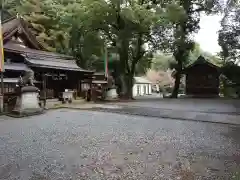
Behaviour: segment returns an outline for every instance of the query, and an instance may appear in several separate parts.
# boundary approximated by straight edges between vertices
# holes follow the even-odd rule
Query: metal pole
[[[103,58],[105,58],[104,63],[105,61],[104,65],[105,77],[107,81],[108,77],[108,52],[106,44],[104,48],[105,57]]]
[[[4,88],[3,73],[4,59],[1,59],[2,63],[1,61],[2,65],[1,70],[1,97],[2,95],[1,99],[2,97],[1,102],[1,112],[4,112]],[[2,20],[3,14],[4,1],[2,0],[1,8],[0,19],[1,23],[0,21],[0,29],[1,27],[2,28],[2,22],[1,24]],[[0,35],[3,39],[3,34],[1,29],[1,32],[2,34]],[[1,43],[0,41],[1,45],[3,45],[3,40],[2,38],[1,40],[2,41]],[[3,51],[3,46],[2,48],[1,46],[2,50],[1,48],[0,51]],[[1,58],[5,58],[4,57],[3,53]]]
[[[1,94],[2,98],[1,105],[1,111],[4,112],[4,85],[3,76],[3,72],[1,72]]]
[[[45,73],[44,76],[44,107],[46,107],[47,95],[47,91],[46,93],[47,87],[46,89],[47,83],[47,77]]]
[[[46,98],[47,100],[46,95],[46,74],[44,73],[42,73],[42,81],[43,95],[43,106],[45,109],[46,105]]]

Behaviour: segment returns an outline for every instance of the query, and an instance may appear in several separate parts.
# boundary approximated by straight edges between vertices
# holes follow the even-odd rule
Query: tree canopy
[[[31,24],[31,28],[33,32],[46,49],[74,56],[77,60],[78,64],[84,68],[95,69],[99,69],[99,65],[103,64],[104,48],[110,49],[109,55],[117,54],[116,58],[111,59],[115,73],[118,86],[122,95],[128,97],[132,96],[133,75],[137,74],[143,74],[151,65],[152,58],[154,63],[153,53],[159,50],[173,54],[176,63],[175,68],[177,72],[174,91],[175,96],[178,91],[181,73],[182,69],[186,66],[191,59],[189,54],[195,46],[191,36],[199,29],[200,12],[209,13],[215,11],[218,6],[218,1],[206,0],[164,0],[160,1],[156,0],[110,0],[108,1],[102,0],[10,0],[6,1],[5,8],[11,12],[20,15]],[[167,58],[166,61],[172,61],[172,58]]]
[[[220,47],[221,45],[222,50],[220,54],[222,57],[224,61],[224,65],[222,69],[223,75],[222,79],[223,85],[223,90],[225,95],[229,95],[229,93],[227,93],[227,89],[232,88],[236,93],[238,98],[239,96],[240,98],[240,82],[239,78],[240,70],[239,64],[240,66],[240,59],[239,61],[240,55],[240,28],[239,30],[240,22],[240,6],[239,1],[228,0],[225,6],[223,16],[221,23],[221,28],[219,32],[219,37],[218,39]]]
[[[219,44],[222,48],[222,50],[221,54],[225,60],[229,61],[233,61],[237,63],[239,63],[239,59],[240,55],[239,53],[240,45],[240,32],[239,28],[240,24],[240,5],[238,1],[228,0],[225,6],[223,18],[221,22],[221,29],[219,32],[219,39],[218,37]]]

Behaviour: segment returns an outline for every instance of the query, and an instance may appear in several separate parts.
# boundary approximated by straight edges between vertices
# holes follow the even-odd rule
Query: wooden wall
[[[218,95],[219,93],[219,73],[217,69],[209,66],[203,65],[198,65],[193,67],[186,72],[186,94],[191,95]]]

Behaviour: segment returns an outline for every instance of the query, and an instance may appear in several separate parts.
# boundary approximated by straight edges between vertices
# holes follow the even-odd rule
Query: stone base
[[[33,86],[28,86],[27,87],[23,87],[20,94],[17,98],[17,101],[14,110],[12,111],[12,115],[13,114],[21,116],[27,116],[32,115],[39,114],[43,112],[43,110],[40,106],[39,103],[38,94],[39,96],[38,90],[39,89]]]
[[[12,111],[11,113],[5,114],[10,117],[19,118],[31,116],[43,114],[45,111],[46,110],[42,109],[37,112],[35,110],[33,111],[23,111],[25,112]]]
[[[106,93],[106,100],[108,100],[117,99],[118,97],[117,91],[116,88],[111,88],[113,89],[109,89]]]
[[[0,113],[3,113],[4,111],[4,102],[2,94],[0,97]]]

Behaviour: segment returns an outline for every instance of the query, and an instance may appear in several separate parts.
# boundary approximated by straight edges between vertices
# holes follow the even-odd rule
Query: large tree
[[[233,61],[237,63],[239,62],[239,58],[240,56],[239,52],[240,48],[240,28],[239,30],[240,24],[240,5],[238,1],[230,0],[228,0],[225,6],[223,18],[221,22],[221,29],[219,32],[219,44],[222,48],[222,50],[221,54],[226,61]]]
[[[238,1],[230,0],[228,0],[226,4],[224,9],[223,18],[221,22],[221,29],[219,32],[219,39],[218,37],[219,44],[222,48],[221,55],[224,61],[224,65],[222,69],[223,77],[222,75],[223,92],[225,92],[225,95],[230,95],[227,90],[230,87],[235,90],[235,91],[238,95],[239,98],[240,96],[240,82],[239,78],[240,70],[239,64],[240,62],[239,57],[240,59],[240,28],[239,30],[240,22],[240,5]]]
[[[108,1],[100,0],[85,0],[84,3],[88,20],[88,22],[94,25],[96,27],[93,29],[98,29],[102,34],[105,40],[105,45],[108,47],[114,47],[119,56],[119,79],[122,95],[127,98],[131,98],[132,96],[133,77],[135,73],[136,68],[140,62],[147,61],[148,57],[152,54],[153,47],[150,42],[153,37],[152,36],[151,31],[155,24],[162,24],[161,18],[161,14],[157,11],[155,6],[153,2],[149,0],[142,0],[120,1],[112,0]]]
[[[92,18],[88,19],[86,11],[88,10],[85,7],[83,2],[79,0],[64,0],[60,1],[55,1],[52,9],[58,14],[59,18],[58,24],[68,33],[68,42],[65,47],[62,51],[62,53],[66,53],[72,55],[77,58],[79,65],[84,68],[94,69],[95,62],[103,58],[103,51],[104,39],[98,30],[94,28],[93,24],[91,23],[91,19]]]
[[[178,94],[182,72],[184,68],[188,63],[189,58],[189,54],[194,47],[193,34],[197,32],[199,28],[200,17],[200,13],[210,13],[216,10],[219,5],[217,1],[211,0],[180,0],[171,4],[171,10],[168,16],[173,27],[172,32],[172,36],[169,36],[170,42],[170,48],[174,56],[176,61],[175,70],[176,70],[175,77],[175,83],[174,88],[172,93],[172,97],[176,98]],[[177,17],[175,14],[174,12],[179,12]]]

